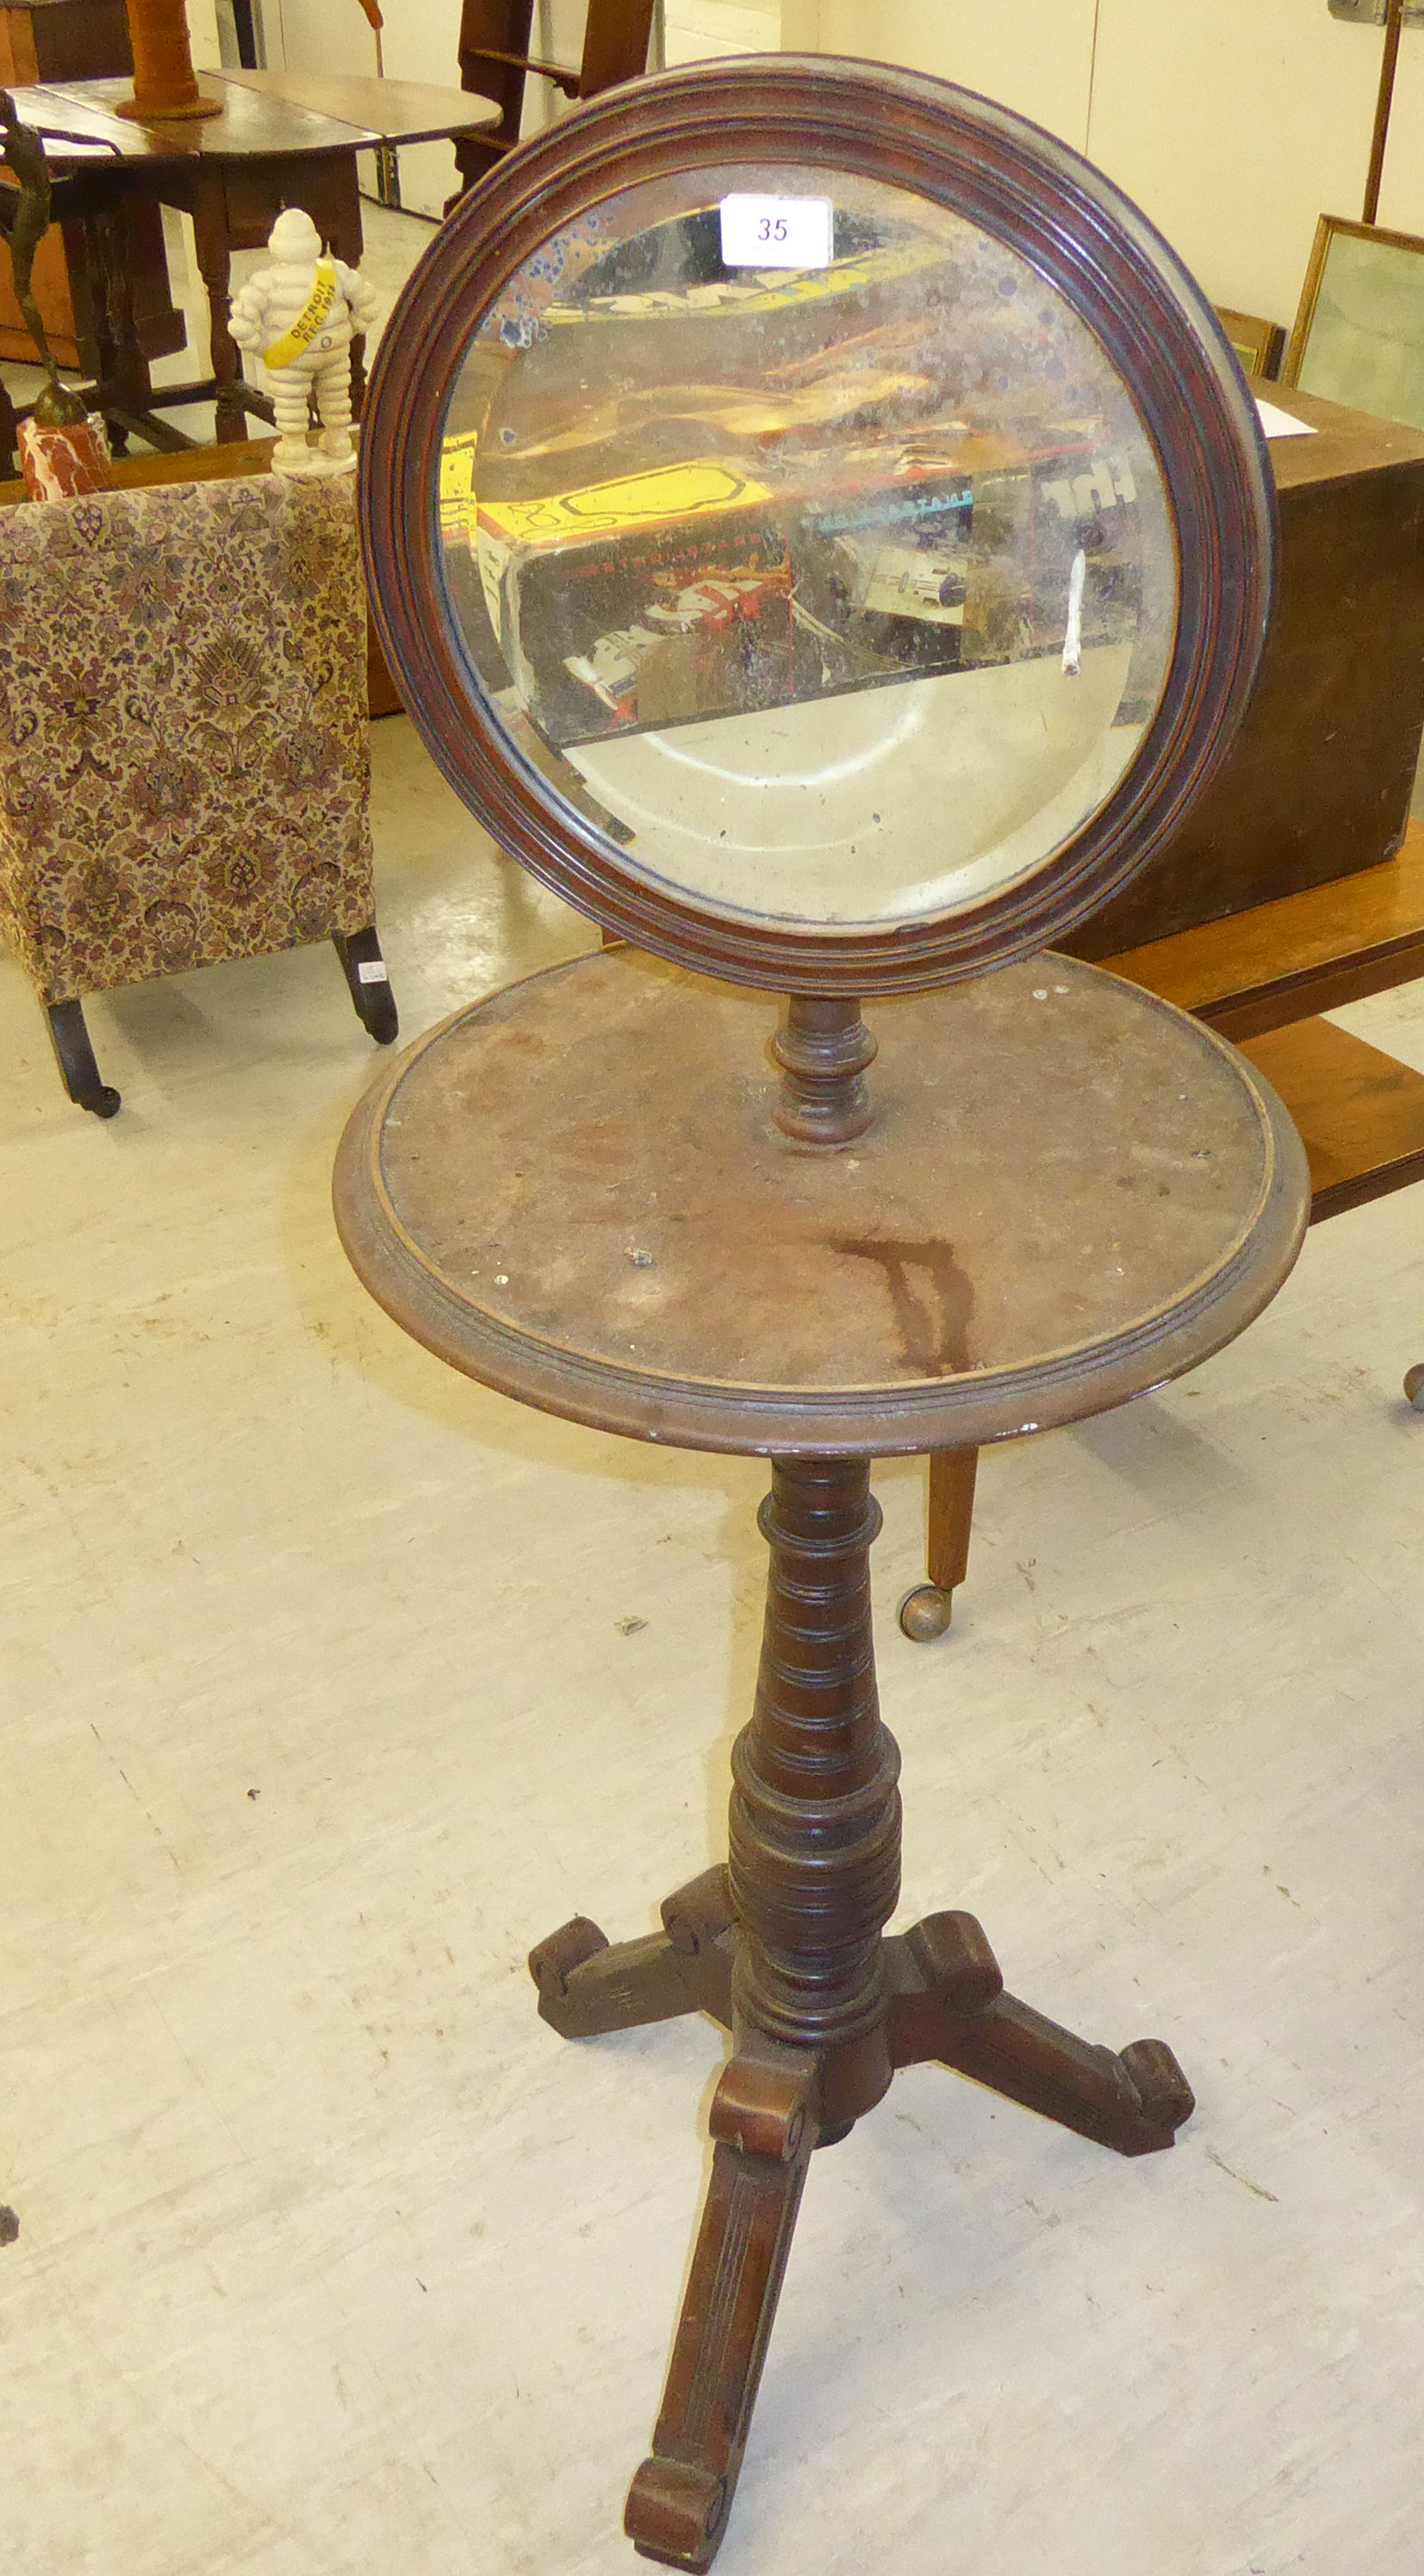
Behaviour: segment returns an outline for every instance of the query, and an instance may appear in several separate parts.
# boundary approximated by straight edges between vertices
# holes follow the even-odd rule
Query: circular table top
[[[338,1157],[335,1206],[344,1245],[365,1285],[408,1332],[451,1364],[521,1400],[599,1427],[682,1446],[753,1453],[878,1455],[970,1446],[1079,1419],[1178,1375],[1233,1338],[1268,1302],[1293,1264],[1310,1210],[1305,1155],[1281,1104],[1248,1062],[1194,1019],[1095,968],[1049,954],[941,992],[873,1005],[875,1124],[846,1149],[805,1148],[782,1135],[770,1116],[779,1078],[766,1053],[777,1011],[765,996],[692,978],[621,947],[584,956],[487,997],[431,1032],[379,1080],[351,1120]]]

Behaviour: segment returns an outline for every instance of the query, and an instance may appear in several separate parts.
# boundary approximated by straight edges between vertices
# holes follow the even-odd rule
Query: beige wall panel
[[[186,0],[186,10],[192,56],[196,70],[219,69],[222,64],[216,14],[215,0]]]
[[[1382,225],[1424,235],[1424,30],[1406,31],[1401,46],[1378,218]],[[1345,209],[1328,208],[1358,217],[1360,204],[1358,197]]]
[[[1379,31],[1333,19],[1322,0],[1108,0],[1101,0],[1089,153],[1151,215],[1215,301],[1291,323],[1320,211],[1358,217],[1362,201],[1382,45]],[[1409,153],[1418,164],[1423,112],[1409,134],[1402,116],[1392,146],[1392,172]],[[1424,37],[1406,38],[1406,48],[1424,48]]]
[[[783,43],[780,7],[772,0],[757,6],[757,0],[665,0],[665,60],[669,67],[706,59],[777,50]]]
[[[1088,152],[1154,219],[1217,301],[1292,322],[1319,212],[1359,217],[1381,53],[1381,31],[1334,20],[1324,0],[783,0],[782,31],[785,48],[863,54],[949,77],[1017,109]],[[1424,233],[1424,33],[1405,34],[1379,219],[1398,228]]]
[[[823,50],[897,63],[959,82],[1025,114],[1082,149],[1087,137],[1095,0],[783,0],[782,41],[786,50]]]

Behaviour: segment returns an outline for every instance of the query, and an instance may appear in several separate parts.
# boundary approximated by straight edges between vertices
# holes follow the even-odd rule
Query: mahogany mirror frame
[[[1256,410],[1214,311],[1166,243],[1114,186],[1070,148],[1005,109],[934,79],[841,58],[771,56],[696,65],[619,88],[520,148],[469,193],[432,242],[397,303],[372,369],[361,440],[362,525],[376,626],[403,700],[439,769],[499,845],[552,890],[629,942],[697,972],[772,991],[844,996],[914,992],[953,982],[1049,945],[1123,887],[1178,824],[1228,750],[1254,685],[1271,610],[1275,491]],[[526,761],[485,704],[446,592],[437,506],[441,446],[448,399],[479,317],[547,238],[637,182],[741,162],[839,170],[908,190],[968,219],[1016,252],[1063,296],[1117,371],[1157,457],[1177,550],[1178,629],[1162,697],[1133,761],[1105,804],[1037,869],[990,895],[935,915],[831,932],[737,917],[644,877]]]

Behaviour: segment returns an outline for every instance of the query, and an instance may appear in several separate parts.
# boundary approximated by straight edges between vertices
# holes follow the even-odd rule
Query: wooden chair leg
[[[46,1018],[59,1069],[70,1099],[82,1108],[104,1119],[112,1118],[122,1105],[120,1092],[102,1082],[79,999],[46,1006]]]
[[[376,1043],[387,1046],[399,1035],[398,1013],[374,924],[350,934],[332,933],[332,943],[340,960],[358,1017]]]
[[[900,1604],[899,1621],[903,1632],[915,1642],[928,1642],[946,1633],[951,1624],[953,1591],[964,1579],[967,1570],[978,1459],[977,1449],[930,1453],[927,1537],[927,1581],[908,1592]]]
[[[629,2492],[624,2528],[642,2556],[701,2576],[710,2566],[726,2528],[816,2132],[805,2101],[814,2075],[814,2058],[788,2068],[734,2056],[719,2083],[712,2107],[713,2169],[651,2456],[639,2468]]]

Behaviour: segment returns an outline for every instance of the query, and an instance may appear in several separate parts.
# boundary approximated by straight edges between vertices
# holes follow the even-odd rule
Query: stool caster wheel
[[[1424,1363],[1410,1368],[1403,1381],[1403,1391],[1410,1404],[1417,1409],[1424,1411]]]
[[[911,1588],[899,1604],[898,1619],[902,1631],[912,1642],[932,1642],[946,1633],[951,1626],[953,1597],[952,1591],[927,1583]]]

